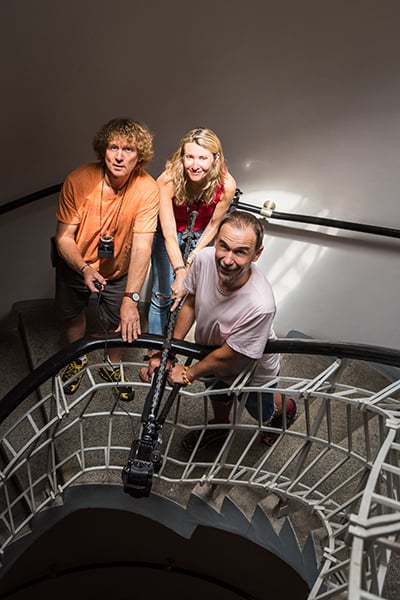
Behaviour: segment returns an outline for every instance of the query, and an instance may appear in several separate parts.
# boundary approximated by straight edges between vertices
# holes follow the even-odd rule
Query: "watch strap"
[[[137,302],[141,301],[140,300],[140,295],[138,292],[134,292],[130,293],[131,292],[126,292],[122,295],[125,297],[129,297],[132,301]]]

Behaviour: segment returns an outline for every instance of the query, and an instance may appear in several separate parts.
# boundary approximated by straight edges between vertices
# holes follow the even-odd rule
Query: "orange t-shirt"
[[[63,185],[56,214],[57,220],[65,224],[78,225],[75,240],[84,260],[101,274],[105,279],[117,279],[128,272],[132,242],[134,233],[151,233],[156,230],[159,205],[159,189],[154,179],[146,172],[131,179],[126,187],[112,201],[102,197],[103,167],[98,163],[91,163],[77,168],[68,175]],[[103,236],[106,232],[114,236],[114,258],[98,258],[98,246],[100,239],[100,232]]]

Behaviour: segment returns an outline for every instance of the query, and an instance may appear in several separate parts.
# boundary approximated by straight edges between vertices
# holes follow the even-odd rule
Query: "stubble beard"
[[[228,286],[235,282],[241,274],[243,272],[242,269],[235,269],[231,271],[222,271],[222,270],[219,264],[217,264],[217,271],[219,280],[224,286]]]

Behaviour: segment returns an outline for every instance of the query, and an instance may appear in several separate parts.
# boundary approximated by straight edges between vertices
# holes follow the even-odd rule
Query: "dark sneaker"
[[[286,412],[286,429],[290,428],[293,423],[296,419],[298,415],[297,412],[297,407],[295,401],[288,397],[286,401],[289,405]],[[262,433],[261,441],[268,446],[272,446],[274,444],[281,434],[282,433],[268,432],[267,431]],[[279,429],[283,429],[283,418],[281,414],[277,416],[272,418],[272,420],[267,424],[271,427]]]
[[[83,359],[77,359],[68,364],[60,373],[61,380],[63,384],[64,394],[70,395],[76,392],[80,385],[83,375],[83,370],[88,363],[88,359],[86,357]],[[72,379],[71,379],[74,375],[78,376]]]
[[[121,382],[121,372],[120,367],[101,367],[98,372],[100,376],[104,381],[119,384],[113,388],[113,392],[117,399],[122,401],[129,402],[134,399],[134,388],[130,386],[119,385]],[[128,381],[126,377],[124,381]]]

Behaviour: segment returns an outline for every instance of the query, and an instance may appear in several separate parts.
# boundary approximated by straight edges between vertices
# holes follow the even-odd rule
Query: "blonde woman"
[[[183,281],[198,252],[213,241],[221,220],[229,208],[236,189],[236,182],[228,171],[220,140],[214,132],[207,128],[197,128],[188,132],[181,140],[178,148],[168,160],[164,171],[157,180],[160,190],[159,226],[153,241],[152,260],[153,283],[149,315],[149,333],[163,335],[171,306],[177,306],[179,299],[185,295]],[[187,232],[191,214],[194,210],[198,212],[194,225],[194,236],[189,256],[185,265],[183,257]]]

